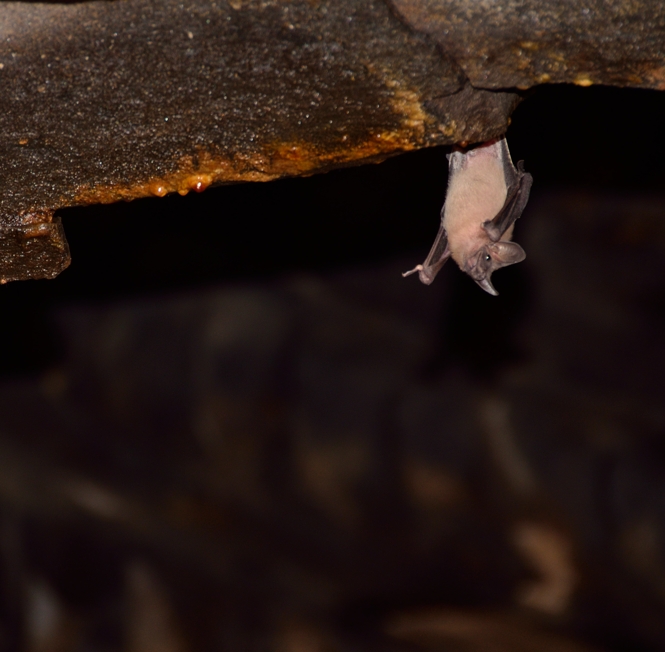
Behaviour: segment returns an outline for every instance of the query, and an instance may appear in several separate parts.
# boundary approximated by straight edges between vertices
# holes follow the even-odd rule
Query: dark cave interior
[[[0,323],[1,432],[0,495],[0,634],[10,650],[141,650],[141,635],[170,639],[156,651],[274,649],[296,652],[374,649],[487,650],[484,634],[502,650],[656,650],[665,647],[665,383],[661,372],[665,358],[665,93],[598,87],[537,87],[518,107],[507,135],[514,161],[522,160],[535,179],[532,197],[514,237],[526,245],[527,261],[497,273],[498,299],[484,294],[450,262],[430,289],[398,273],[423,259],[436,232],[446,185],[445,147],[403,154],[383,162],[310,177],[212,188],[203,193],[60,211],[72,252],[72,266],[55,280],[15,283],[1,288],[4,318]],[[29,629],[42,602],[61,615],[41,639]],[[549,602],[519,589],[534,574],[545,587],[551,573]],[[538,566],[539,552],[554,548],[552,568]],[[13,466],[42,485],[11,481]],[[459,634],[451,615],[481,634]],[[438,608],[438,626],[418,615]],[[510,412],[512,435],[505,435],[504,411]]]

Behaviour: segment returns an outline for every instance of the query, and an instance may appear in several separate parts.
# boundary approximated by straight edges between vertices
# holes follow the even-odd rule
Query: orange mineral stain
[[[185,156],[174,165],[174,171],[157,178],[148,179],[131,184],[110,183],[81,188],[73,199],[76,204],[107,203],[150,196],[162,197],[171,193],[185,195],[190,191],[201,192],[215,183],[227,183],[268,181],[287,176],[299,176],[311,174],[356,161],[371,160],[377,161],[392,153],[416,149],[422,145],[407,132],[385,131],[372,134],[362,141],[350,145],[346,135],[340,135],[337,145],[331,149],[324,149],[305,142],[275,143],[250,154],[238,153],[222,156],[204,151],[197,152],[196,156]],[[62,206],[71,206],[73,202],[71,197],[62,199]]]
[[[196,192],[203,192],[206,188],[210,186],[213,180],[212,175],[208,174],[198,174],[200,175],[195,175],[188,178],[187,182],[190,189]]]
[[[159,197],[163,197],[168,194],[168,190],[161,184],[156,184],[154,183],[149,185],[149,189],[151,194]]]

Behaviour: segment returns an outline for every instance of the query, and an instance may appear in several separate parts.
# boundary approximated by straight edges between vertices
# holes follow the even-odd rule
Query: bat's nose
[[[494,296],[498,296],[499,294],[494,287],[491,282],[489,278],[484,278],[479,280],[475,279],[477,284],[484,290],[488,293]]]

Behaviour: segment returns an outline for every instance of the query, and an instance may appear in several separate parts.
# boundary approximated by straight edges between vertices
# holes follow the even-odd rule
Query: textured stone
[[[389,0],[406,24],[432,37],[439,45],[442,51],[459,65],[473,86],[484,88],[527,88],[544,83],[573,83],[583,86],[598,84],[665,89],[665,5],[647,0],[589,0],[583,3],[571,3],[564,0],[507,0],[500,2],[475,2],[461,0]]]
[[[573,10],[562,0],[493,3],[423,0],[292,0],[163,1],[127,0],[122,2],[46,3],[0,2],[0,148],[0,281],[56,276],[69,262],[67,243],[53,216],[57,208],[203,190],[211,184],[268,180],[291,175],[307,175],[346,165],[379,161],[396,153],[429,146],[482,141],[504,133],[520,96],[515,90],[547,82],[597,83],[662,88],[665,83],[663,55],[665,11],[659,3],[594,0]]]
[[[306,0],[291,2],[153,2],[134,0],[120,3],[88,3],[69,5],[0,3],[0,78],[4,91],[0,97],[0,143],[5,154],[0,164],[0,223],[12,228],[24,221],[49,223],[51,213],[59,207],[203,190],[213,183],[268,180],[284,176],[309,174],[352,163],[380,160],[391,154],[420,147],[487,138],[505,130],[514,93],[504,109],[481,120],[476,111],[470,125],[458,92],[467,84],[459,67],[440,53],[431,41],[407,28],[379,0],[343,0],[314,4]],[[67,264],[68,257],[53,258],[48,269],[29,256],[34,238],[24,247],[15,240],[0,264],[0,277],[6,280],[54,275]],[[445,111],[427,112],[426,101],[458,93]]]

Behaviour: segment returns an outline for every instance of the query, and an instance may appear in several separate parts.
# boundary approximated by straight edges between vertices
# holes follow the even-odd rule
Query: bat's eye
[[[490,255],[486,253],[485,258],[486,261],[490,261],[491,259]]]

